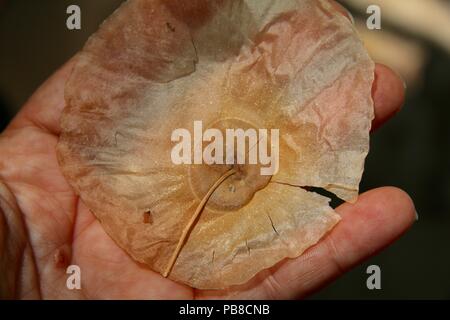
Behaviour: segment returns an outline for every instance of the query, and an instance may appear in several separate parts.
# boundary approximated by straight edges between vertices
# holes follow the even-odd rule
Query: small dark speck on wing
[[[167,21],[166,25],[168,29],[172,32],[175,32],[176,31],[175,27],[171,26],[173,25],[171,24],[168,22]]]

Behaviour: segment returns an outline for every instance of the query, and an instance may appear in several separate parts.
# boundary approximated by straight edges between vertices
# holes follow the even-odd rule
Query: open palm
[[[58,166],[55,149],[60,131],[59,117],[64,106],[64,85],[72,67],[70,61],[42,86],[27,103],[10,125],[0,136],[0,297],[67,299],[76,298],[101,299],[105,298],[132,299],[249,298],[255,299],[276,298],[298,298],[315,291],[361,261],[392,242],[410,226],[415,218],[415,210],[411,199],[401,190],[389,187],[372,190],[360,196],[357,204],[343,204],[336,210],[344,218],[320,243],[310,249],[299,258],[286,260],[268,270],[263,271],[247,284],[224,291],[200,291],[171,281],[135,262],[106,234],[99,223],[67,183]],[[399,110],[403,102],[404,90],[401,80],[388,68],[378,65],[373,91],[376,112],[375,129]],[[80,290],[69,290],[66,285],[68,265],[80,266],[82,286]]]

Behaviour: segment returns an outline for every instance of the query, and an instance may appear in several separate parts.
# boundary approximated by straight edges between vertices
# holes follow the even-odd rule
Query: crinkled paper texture
[[[170,157],[172,130],[179,128],[191,128],[195,119],[209,123],[228,118],[242,119],[260,128],[280,129],[280,169],[265,188],[257,192],[248,204],[233,211],[220,212],[206,206],[181,252],[169,277],[197,288],[222,288],[246,282],[259,271],[272,266],[286,257],[297,257],[318,241],[339,221],[339,217],[328,205],[329,199],[301,187],[325,188],[346,201],[355,201],[369,145],[369,134],[373,112],[371,94],[374,66],[350,22],[323,0],[192,0],[130,0],[112,15],[90,39],[80,54],[66,88],[66,106],[61,121],[63,131],[58,146],[58,156],[63,173],[112,238],[135,259],[158,272],[164,271],[186,225],[201,200],[192,190],[189,180],[189,166],[173,164]],[[144,221],[144,212],[150,212],[150,220]]]

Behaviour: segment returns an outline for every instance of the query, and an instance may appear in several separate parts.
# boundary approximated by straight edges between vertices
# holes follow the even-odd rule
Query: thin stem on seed
[[[205,195],[200,203],[196,209],[195,213],[193,215],[184,229],[182,233],[179,241],[166,269],[163,274],[164,277],[168,277],[178,257],[181,250],[185,243],[186,239],[193,227],[198,218],[205,206],[208,200],[216,189],[229,177],[238,172],[234,167],[223,174],[214,184]]]

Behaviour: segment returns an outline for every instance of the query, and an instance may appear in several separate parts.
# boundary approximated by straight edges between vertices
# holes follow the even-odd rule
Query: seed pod
[[[369,145],[369,131],[374,114],[371,94],[374,66],[350,22],[324,0],[192,0],[129,0],[107,20],[89,40],[80,54],[66,87],[66,106],[61,120],[62,132],[58,147],[58,157],[63,173],[84,202],[101,222],[107,233],[136,260],[174,280],[202,289],[222,288],[246,282],[258,272],[286,258],[295,258],[318,241],[340,220],[329,204],[329,199],[304,188],[309,187],[325,188],[346,201],[355,201]],[[237,166],[198,164],[184,165],[173,164],[171,133],[180,127],[192,130],[194,121],[202,121],[205,128],[216,128],[222,132],[228,128],[279,130],[279,171],[273,176],[260,176],[261,163]],[[224,174],[234,168],[233,174],[220,181]]]

